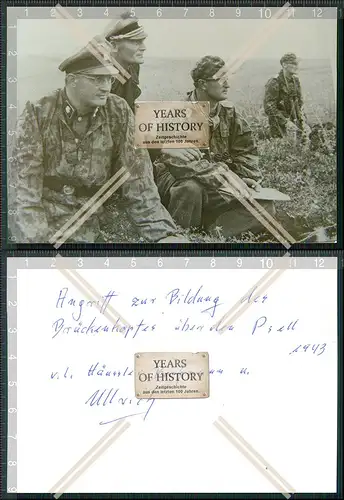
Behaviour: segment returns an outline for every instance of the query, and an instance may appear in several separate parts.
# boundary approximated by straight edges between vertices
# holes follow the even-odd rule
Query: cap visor
[[[142,40],[148,37],[148,34],[144,32],[142,32],[139,34],[131,36],[129,35],[122,38],[116,38],[116,35],[112,35],[108,37],[109,42],[112,43],[118,41],[129,40]]]
[[[139,35],[134,36],[130,38],[127,39],[131,40],[129,39],[134,40],[140,40],[144,39],[148,37],[148,34],[144,32]]]
[[[115,76],[119,73],[117,69],[112,65],[108,65],[106,66],[103,65],[91,68],[90,68],[80,71],[80,73],[91,75],[111,75]]]

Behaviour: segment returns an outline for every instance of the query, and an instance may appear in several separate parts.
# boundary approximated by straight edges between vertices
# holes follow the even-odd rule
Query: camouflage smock
[[[78,140],[72,127],[75,111],[68,101],[64,90],[59,89],[52,94],[42,98],[35,104],[28,102],[19,120],[15,147],[12,154],[13,160],[10,164],[10,181],[15,199],[12,205],[16,213],[11,228],[12,239],[19,243],[46,243],[89,199],[56,191],[44,186],[44,180],[46,176],[60,177],[70,179],[71,185],[77,185],[98,190],[117,172],[123,167],[129,172],[130,176],[119,189],[119,195],[113,195],[134,224],[140,236],[152,243],[176,232],[176,228],[166,209],[161,204],[153,176],[152,166],[147,150],[134,150],[134,116],[124,99],[114,95],[109,95],[105,106],[97,108],[90,118],[90,125],[85,135]],[[92,243],[98,239],[101,224],[105,222],[106,209],[102,205],[80,228],[67,242],[75,242]],[[112,217],[111,223],[115,228],[116,220]]]
[[[276,122],[276,124],[283,128],[288,120],[295,121],[300,121],[302,117],[303,100],[301,90],[300,78],[294,77],[286,79],[282,69],[277,76],[269,79],[265,87],[264,104],[264,109],[269,119]]]
[[[258,157],[257,148],[248,123],[238,115],[234,107],[227,101],[220,101],[218,111],[218,125],[210,128],[209,150],[202,150],[205,154],[202,160],[187,163],[179,159],[171,158],[163,154],[154,162],[156,179],[160,194],[168,192],[177,178],[185,177],[197,179],[209,187],[217,188],[217,183],[212,173],[217,171],[217,165],[231,170],[241,178],[249,178],[257,181],[261,180],[261,174],[258,165]],[[198,101],[194,92],[188,92],[186,101]]]

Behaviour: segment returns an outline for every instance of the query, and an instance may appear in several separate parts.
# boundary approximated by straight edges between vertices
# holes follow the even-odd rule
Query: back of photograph
[[[304,8],[194,8],[156,9],[152,7],[127,9],[79,8],[8,8],[9,23],[16,23],[16,30],[8,28],[9,60],[12,78],[8,82],[8,121],[12,139],[8,149],[8,222],[10,243],[51,243],[57,248],[64,243],[256,243],[337,242],[336,104],[337,10]],[[191,103],[206,103],[203,119],[194,120],[187,112]]]

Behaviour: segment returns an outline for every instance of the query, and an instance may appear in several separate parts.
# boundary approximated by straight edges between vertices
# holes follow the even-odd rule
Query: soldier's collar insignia
[[[190,101],[194,101],[196,102],[198,101],[195,90],[191,91],[187,93],[188,98]]]
[[[234,106],[233,102],[232,101],[224,100],[219,102],[220,106],[226,108],[233,108]]]
[[[71,104],[65,96],[64,101],[64,108],[63,106],[64,112],[65,114],[68,119],[68,120],[72,120],[73,117],[76,111],[74,107]]]

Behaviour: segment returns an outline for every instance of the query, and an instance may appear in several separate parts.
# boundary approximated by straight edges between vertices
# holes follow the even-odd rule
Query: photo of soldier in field
[[[62,226],[91,196],[113,172],[125,167],[131,175],[133,163],[143,177],[135,183],[127,180],[98,212],[90,217],[69,241],[90,242],[186,242],[205,243],[228,242],[277,242],[264,225],[231,190],[229,173],[241,181],[240,197],[244,200],[254,198],[269,216],[288,231],[296,241],[334,241],[336,237],[336,115],[335,20],[301,20],[285,24],[270,37],[274,39],[260,43],[259,35],[268,21],[251,19],[213,19],[212,24],[203,19],[139,19],[131,12],[125,10],[114,19],[68,20],[51,21],[49,28],[44,20],[29,20],[18,32],[22,56],[18,60],[18,107],[23,116],[19,121],[19,143],[23,143],[21,137],[23,125],[26,138],[31,134],[46,154],[52,141],[55,154],[68,143],[60,132],[61,147],[56,142],[57,133],[49,134],[39,109],[33,104],[64,85],[57,67],[73,53],[67,47],[77,45],[73,25],[84,26],[85,44],[91,40],[109,48],[115,73],[126,77],[94,80],[82,70],[68,75],[68,86],[82,82],[98,86],[107,104],[88,111],[97,123],[110,102],[120,99],[130,111],[126,122],[113,110],[104,119],[110,130],[102,135],[99,130],[89,133],[93,118],[84,120],[75,103],[62,101],[60,105],[72,109],[72,121],[82,118],[72,129],[81,131],[67,140],[77,145],[73,157],[71,148],[61,159],[60,173],[44,169],[36,178],[23,155],[16,146],[9,169],[14,178],[9,199],[17,204],[16,215],[8,219],[13,241],[43,239]],[[171,148],[167,143],[158,149],[132,147],[135,163],[110,147],[104,138],[108,132],[115,144],[114,136],[124,138],[124,131],[135,125],[135,103],[150,101],[197,101],[201,99],[210,102],[211,112],[209,119],[211,138],[208,148],[187,147]],[[82,147],[98,134],[102,139],[101,156],[111,149],[111,162],[120,165],[106,174],[93,172],[97,162],[95,153],[90,167],[85,159],[92,149],[79,160]],[[50,229],[38,230],[34,221],[30,234],[24,235],[25,218],[31,220],[54,221]],[[171,41],[165,34],[172,28],[179,36]],[[50,48],[42,52],[42,38],[49,40]],[[44,179],[60,175],[60,183]],[[50,33],[62,34],[59,44]],[[221,79],[217,74],[222,67],[227,70]],[[33,184],[39,187],[33,196]],[[72,210],[74,197],[79,198]],[[81,177],[72,173],[84,171]],[[195,43],[187,43],[191,35]],[[307,33],[307,44],[302,38]]]
[[[87,47],[61,63],[59,69],[65,73],[65,86],[35,103],[28,102],[19,120],[13,157],[10,174],[16,187],[16,215],[10,230],[17,242],[47,243],[54,235],[81,207],[87,203],[112,176],[123,168],[131,176],[120,186],[122,208],[127,212],[136,226],[139,234],[149,241],[158,242],[177,233],[177,229],[166,209],[162,206],[154,180],[149,155],[138,157],[134,148],[134,115],[124,99],[109,92],[115,80],[114,65],[98,60]],[[105,217],[104,207],[100,207],[97,213],[91,215],[67,242],[90,243],[102,241],[100,229]],[[109,222],[115,225],[117,221],[113,220]]]
[[[268,117],[271,135],[272,138],[283,137],[288,133],[293,133],[300,138],[304,144],[309,140],[310,128],[307,124],[303,106],[304,105],[300,80],[297,76],[299,61],[295,54],[291,53],[284,54],[280,61],[282,68],[278,75],[270,79],[265,86],[264,105],[264,109]]]
[[[114,81],[111,88],[111,93],[115,94],[125,99],[132,111],[134,111],[134,103],[140,96],[142,92],[140,86],[139,76],[140,74],[140,67],[144,62],[144,53],[146,49],[145,41],[148,35],[140,24],[138,19],[126,11],[115,24],[102,35],[112,45],[112,54],[115,60],[130,73],[130,78],[126,79],[125,83],[122,83],[118,80]]]
[[[260,190],[261,175],[258,168],[258,157],[256,145],[248,124],[236,111],[227,100],[229,85],[225,63],[221,58],[214,56],[206,56],[197,62],[191,73],[195,89],[186,95],[187,101],[210,101],[210,139],[209,148],[203,152],[196,148],[189,153],[194,155],[191,160],[187,161],[162,156],[155,161],[156,180],[162,201],[178,224],[184,228],[203,229],[208,232],[214,227],[220,226],[226,238],[257,228],[261,231],[262,227],[258,220],[243,207],[231,194],[224,196],[220,190],[227,185],[230,190],[230,179],[226,185],[225,179],[218,180],[218,176],[230,171],[239,177],[247,187]],[[260,204],[273,216],[275,212],[273,202],[260,200]],[[248,190],[244,188],[242,194],[249,196]]]

